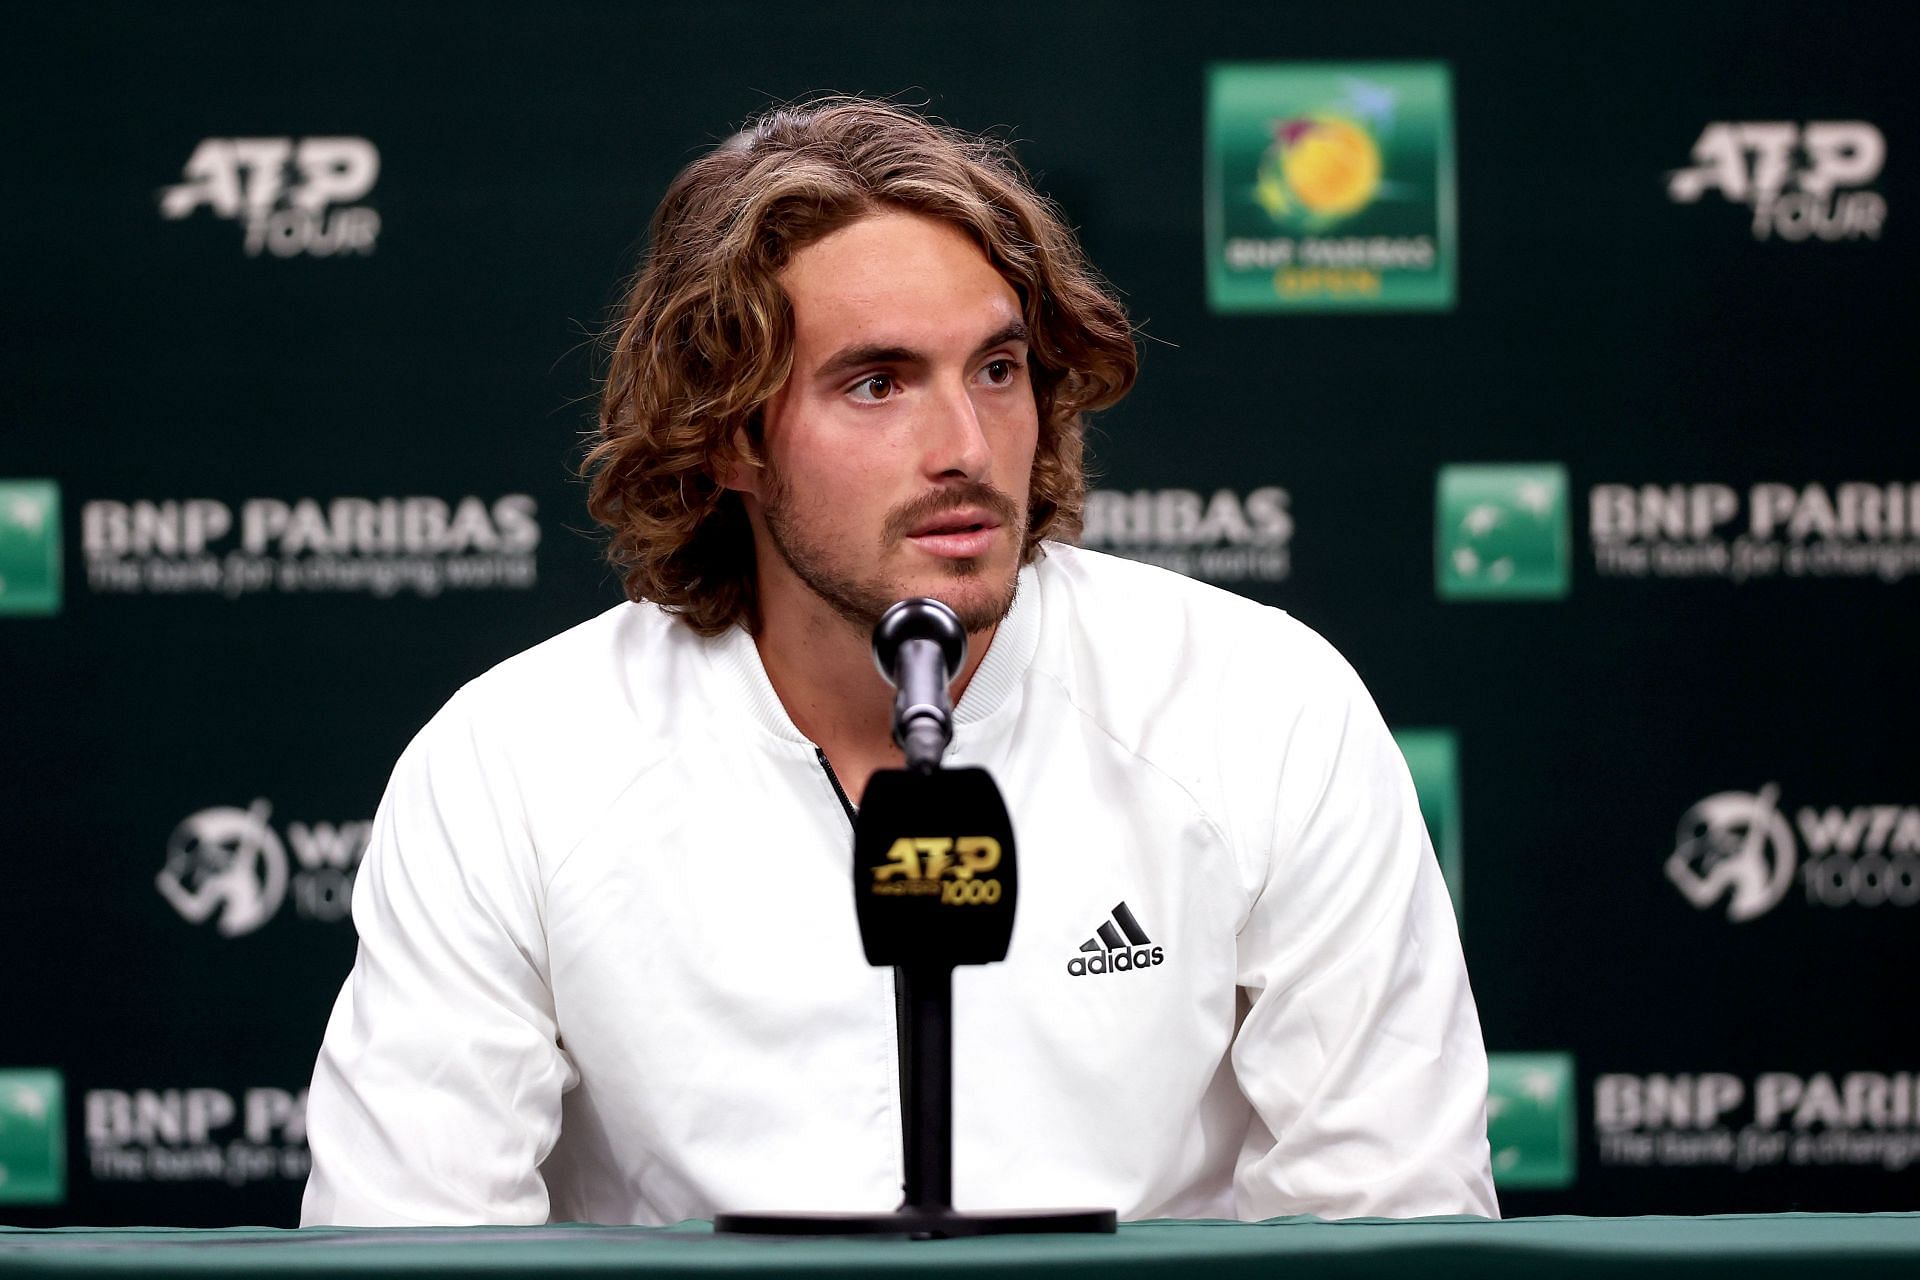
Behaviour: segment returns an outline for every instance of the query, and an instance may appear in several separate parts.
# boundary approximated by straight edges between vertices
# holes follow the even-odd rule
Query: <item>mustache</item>
[[[984,482],[970,481],[953,487],[936,490],[895,508],[888,516],[883,528],[883,540],[890,543],[904,538],[915,528],[929,519],[950,511],[970,507],[977,507],[992,513],[1002,525],[1015,526],[1020,518],[1019,508],[1008,495]]]

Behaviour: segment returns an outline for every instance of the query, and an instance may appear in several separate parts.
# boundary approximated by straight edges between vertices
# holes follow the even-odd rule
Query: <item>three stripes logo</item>
[[[1095,935],[1080,945],[1080,953],[1068,961],[1067,970],[1070,976],[1124,972],[1148,968],[1162,963],[1164,959],[1163,947],[1155,946],[1125,903],[1121,902],[1112,909],[1111,918],[1099,925]]]

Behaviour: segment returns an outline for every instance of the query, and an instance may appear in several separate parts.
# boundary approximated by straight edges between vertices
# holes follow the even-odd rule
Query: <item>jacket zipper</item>
[[[904,1039],[902,1033],[907,1021],[906,996],[899,969],[894,969],[894,1005],[897,1058],[897,1081],[900,1097],[901,1114],[905,1123],[907,1101],[906,1095],[907,1071]],[[857,815],[855,807],[848,796],[823,750],[816,746],[816,757],[841,805],[850,826],[855,824]]]
[[[823,749],[816,747],[816,756],[851,826],[856,821],[856,809],[841,784]]]

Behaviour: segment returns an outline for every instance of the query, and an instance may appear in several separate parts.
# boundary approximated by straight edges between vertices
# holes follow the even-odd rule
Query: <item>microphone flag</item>
[[[867,786],[856,818],[853,883],[856,911],[866,957],[873,966],[919,967],[993,963],[1005,958],[1013,929],[1018,883],[1015,842],[1009,815],[996,783],[984,769],[964,768],[922,773],[909,770],[876,770]]]

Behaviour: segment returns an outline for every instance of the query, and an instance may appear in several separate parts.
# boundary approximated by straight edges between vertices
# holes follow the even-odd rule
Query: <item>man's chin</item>
[[[947,561],[937,573],[915,575],[900,585],[898,599],[928,595],[952,608],[969,634],[977,634],[994,626],[1004,618],[1011,608],[1017,588],[1017,572],[993,565],[989,556]]]

